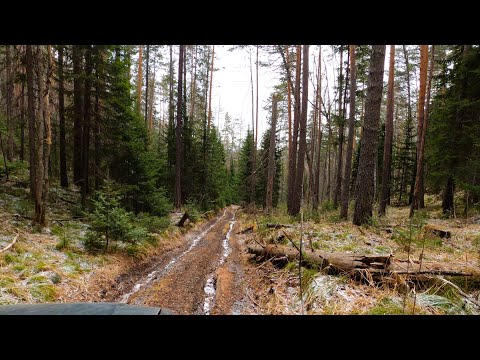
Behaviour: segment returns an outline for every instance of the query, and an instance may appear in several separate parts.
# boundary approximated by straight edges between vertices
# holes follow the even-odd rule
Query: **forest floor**
[[[419,260],[423,248],[423,260],[437,262],[474,275],[453,277],[445,276],[427,276],[422,282],[414,282],[402,275],[386,278],[382,281],[369,284],[356,281],[347,274],[332,275],[321,271],[302,267],[302,298],[300,294],[298,262],[291,262],[283,267],[274,266],[271,261],[260,260],[249,278],[253,279],[255,312],[261,314],[301,314],[303,298],[303,314],[480,314],[480,216],[474,214],[468,218],[444,219],[441,215],[441,200],[435,196],[426,196],[426,209],[422,211],[410,222],[408,206],[388,207],[386,216],[382,218],[374,216],[372,224],[358,227],[347,221],[339,221],[338,210],[325,211],[317,215],[306,214],[307,219],[303,225],[303,245],[306,252],[312,248],[330,252],[393,255],[397,259]],[[292,244],[283,236],[285,230],[298,246],[301,232],[299,220],[285,215],[285,210],[279,210],[271,216],[244,214],[243,221],[245,228],[254,223],[255,231],[246,237],[245,242],[278,243],[278,239],[286,245]],[[292,224],[294,228],[280,229],[266,228],[266,223]],[[432,232],[432,228],[451,232],[450,238],[442,238]],[[410,241],[410,256],[407,248]]]
[[[0,304],[62,302],[89,302],[112,301],[166,308],[180,314],[331,314],[480,314],[480,217],[474,213],[468,218],[442,219],[439,197],[426,196],[426,209],[410,222],[408,207],[389,207],[385,218],[374,217],[370,225],[359,227],[338,219],[338,210],[324,210],[317,214],[306,214],[303,226],[304,246],[331,252],[371,254],[392,254],[398,259],[407,259],[410,241],[410,258],[418,260],[423,250],[423,260],[440,262],[475,275],[455,277],[432,276],[421,283],[414,283],[400,276],[371,284],[356,281],[346,274],[332,275],[316,269],[302,268],[302,298],[299,289],[298,262],[291,262],[282,268],[270,261],[260,260],[245,251],[249,242],[262,243],[277,242],[284,230],[298,244],[301,232],[299,220],[285,215],[285,209],[277,209],[273,215],[252,214],[237,206],[230,206],[202,221],[182,228],[171,226],[161,234],[155,234],[158,241],[133,257],[123,252],[93,255],[84,249],[82,239],[88,226],[79,208],[79,192],[52,187],[49,199],[49,227],[40,231],[31,225],[31,204],[28,199],[28,175],[0,182],[0,252],[17,237],[17,242],[9,249],[0,253]],[[450,231],[450,238],[441,238],[427,231],[432,228]],[[266,223],[292,224],[293,228],[279,229],[267,228]]]

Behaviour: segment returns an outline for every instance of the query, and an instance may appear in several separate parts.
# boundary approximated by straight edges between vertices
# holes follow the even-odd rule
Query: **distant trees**
[[[344,45],[313,47],[307,45],[239,46],[250,54],[251,120],[246,133],[240,118],[226,114],[222,129],[218,129],[212,100],[214,71],[223,50],[203,45],[63,45],[49,46],[5,45],[0,47],[0,135],[3,165],[0,170],[0,176],[6,175],[15,162],[28,158],[30,195],[36,206],[35,220],[46,225],[48,184],[57,182],[64,188],[75,186],[80,190],[83,208],[89,210],[95,190],[101,189],[105,181],[116,181],[122,190],[121,204],[128,212],[162,214],[172,206],[179,210],[186,205],[198,207],[206,211],[234,201],[270,212],[277,204],[285,201],[289,215],[297,215],[303,206],[318,212],[341,204],[340,217],[347,220],[350,199],[355,201],[354,224],[368,223],[376,204],[380,214],[385,214],[388,206],[411,204],[412,212],[424,205],[424,192],[442,194],[445,215],[458,215],[458,203],[464,205],[464,213],[479,201],[480,172],[478,159],[477,90],[478,47],[446,45],[429,46],[399,45],[390,47],[388,86],[383,92],[382,46],[364,45]],[[279,72],[280,78],[268,100],[259,98],[260,69],[264,66]],[[269,113],[263,120],[260,105]],[[335,76],[329,70],[333,63]]]

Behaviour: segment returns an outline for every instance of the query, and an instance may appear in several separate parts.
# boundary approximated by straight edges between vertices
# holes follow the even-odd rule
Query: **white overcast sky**
[[[216,70],[213,75],[212,106],[212,120],[222,130],[225,115],[228,111],[232,119],[239,118],[242,122],[242,134],[237,135],[244,136],[247,128],[251,128],[252,118],[252,111],[250,69],[249,49],[243,49],[228,50],[235,45],[215,45],[215,59],[214,66]],[[259,139],[268,126],[268,113],[263,109],[275,85],[279,85],[281,73],[279,67],[259,67]],[[337,54],[332,58],[332,45],[322,45],[322,95],[325,90],[327,83],[326,77],[328,77],[328,86],[331,99],[334,98],[333,88],[338,74],[336,70],[339,65],[339,55]],[[309,73],[311,78],[309,82],[309,99],[313,104],[313,88],[312,84],[316,82],[315,78],[317,69],[313,62],[318,60],[319,45],[310,45]],[[277,65],[281,64],[280,55],[269,55],[261,49],[259,53],[259,62],[271,62],[275,60]],[[255,47],[252,46],[253,85],[256,92],[256,70],[255,66],[256,56]],[[384,82],[388,77],[389,47],[387,45],[385,62]],[[178,59],[178,47],[174,46],[174,57]],[[157,72],[157,79],[161,76],[161,72]],[[312,106],[309,102],[309,112]]]

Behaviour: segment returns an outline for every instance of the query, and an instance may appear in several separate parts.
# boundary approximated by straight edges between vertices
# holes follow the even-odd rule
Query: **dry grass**
[[[433,277],[421,283],[414,284],[399,275],[371,285],[356,282],[347,276],[335,276],[318,273],[314,275],[310,274],[310,281],[304,293],[306,314],[478,314],[480,310],[473,302],[480,302],[480,223],[467,219],[442,219],[438,197],[427,196],[425,214],[423,220],[414,220],[412,228],[413,239],[410,250],[410,259],[419,260],[424,242],[423,260],[427,261],[440,262],[454,269],[470,272],[476,276],[472,279],[456,278],[454,283],[439,282],[439,278]],[[333,251],[370,254],[392,254],[399,259],[407,259],[408,240],[410,228],[409,207],[388,207],[386,217],[375,216],[370,225],[360,227],[352,225],[351,220],[343,221],[338,219],[338,210],[326,211],[319,214],[309,214],[304,224],[305,247]],[[257,313],[270,314],[300,314],[298,265],[293,264],[282,269],[275,268],[271,262],[257,264],[255,273],[251,275],[259,279],[252,286],[252,299],[256,302]],[[277,223],[297,224],[296,220],[286,215],[281,210],[268,217],[258,216],[258,223],[263,224],[268,222]],[[280,233],[275,230],[260,226],[257,232],[249,237],[257,236],[258,241],[274,242]],[[425,233],[422,226],[427,224],[431,227],[451,231],[451,238],[442,239]],[[300,237],[298,228],[288,229],[289,234],[295,239]],[[251,217],[246,216],[246,221],[251,221]]]

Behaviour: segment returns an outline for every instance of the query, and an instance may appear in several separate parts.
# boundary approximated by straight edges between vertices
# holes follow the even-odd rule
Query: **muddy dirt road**
[[[241,314],[242,300],[242,280],[243,272],[240,262],[240,248],[235,240],[236,224],[235,214],[238,207],[230,206],[215,218],[204,224],[200,230],[195,233],[189,235],[184,247],[173,252],[158,263],[127,292],[117,300],[125,303],[137,305],[158,306],[172,310],[177,314]]]

